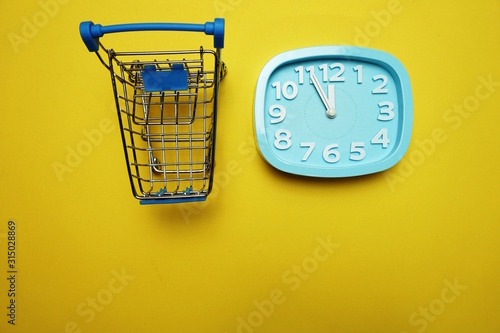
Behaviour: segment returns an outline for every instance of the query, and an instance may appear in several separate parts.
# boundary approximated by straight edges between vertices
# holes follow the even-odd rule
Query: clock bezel
[[[257,83],[254,104],[254,132],[258,150],[263,159],[276,168],[284,172],[304,176],[330,178],[349,177],[358,176],[380,172],[389,169],[400,161],[408,149],[411,139],[413,119],[413,99],[409,75],[402,63],[392,55],[383,51],[367,48],[351,46],[318,46],[293,50],[284,52],[274,57],[265,65],[260,74]],[[294,62],[313,60],[327,57],[332,57],[340,60],[359,61],[365,63],[370,63],[382,67],[390,73],[397,90],[398,105],[401,109],[402,116],[399,120],[401,128],[400,139],[389,155],[378,161],[344,167],[322,168],[315,166],[311,166],[306,163],[302,164],[294,164],[279,158],[272,150],[272,143],[268,142],[266,134],[265,117],[265,97],[269,79],[276,69]]]

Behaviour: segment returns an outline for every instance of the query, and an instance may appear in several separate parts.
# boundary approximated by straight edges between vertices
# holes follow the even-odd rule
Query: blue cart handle
[[[105,34],[114,33],[140,31],[180,31],[203,32],[207,35],[214,35],[214,48],[224,48],[224,28],[225,22],[223,18],[217,18],[212,22],[207,22],[204,24],[167,23],[144,23],[124,24],[104,26],[99,24],[95,24],[91,21],[81,22],[79,28],[82,39],[90,52],[95,52],[99,50],[99,38]]]

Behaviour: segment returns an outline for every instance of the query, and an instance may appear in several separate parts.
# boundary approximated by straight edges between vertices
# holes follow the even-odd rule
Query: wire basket
[[[81,22],[80,33],[89,51],[95,52],[102,63],[110,71],[128,173],[133,195],[143,204],[190,202],[205,200],[212,188],[214,163],[219,83],[225,75],[226,69],[220,57],[224,35],[224,19],[216,19],[203,25],[162,23],[158,24],[132,24],[109,26],[105,27],[88,22]],[[214,50],[206,50],[201,47],[194,50],[141,52],[120,52],[105,48],[98,39],[107,33],[151,30],[197,31],[214,36]]]

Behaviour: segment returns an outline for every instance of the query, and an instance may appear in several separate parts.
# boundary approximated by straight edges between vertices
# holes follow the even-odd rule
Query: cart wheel
[[[225,76],[227,72],[227,68],[224,62],[221,63],[220,77],[219,81],[222,81]]]

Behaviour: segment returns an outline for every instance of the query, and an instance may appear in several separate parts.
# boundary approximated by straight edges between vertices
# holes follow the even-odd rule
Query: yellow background
[[[391,332],[500,332],[500,207],[499,202],[500,124],[500,25],[500,2],[496,0],[464,1],[397,0],[363,1],[284,1],[228,0],[204,1],[77,1],[1,1],[1,69],[0,174],[0,332],[9,332]],[[81,42],[77,25],[86,19],[103,24],[164,21],[202,23],[219,16],[226,17],[226,39],[222,57],[229,71],[221,86],[214,190],[205,203],[141,207],[130,192],[108,72]],[[411,146],[403,160],[391,170],[375,175],[350,179],[320,180],[295,177],[275,171],[260,158],[253,144],[252,111],[255,85],[262,66],[277,53],[301,47],[340,44],[366,46],[392,53],[409,71],[414,95],[414,123]],[[103,37],[105,46],[133,50],[158,43],[170,50],[212,43],[210,38],[200,34],[148,33]],[[17,226],[16,326],[8,325],[7,223],[12,218]],[[89,143],[84,133],[99,129],[103,138],[61,175],[53,166],[66,163],[68,151]],[[336,246],[323,248],[321,244],[330,242]],[[36,23],[35,30],[24,27]]]

